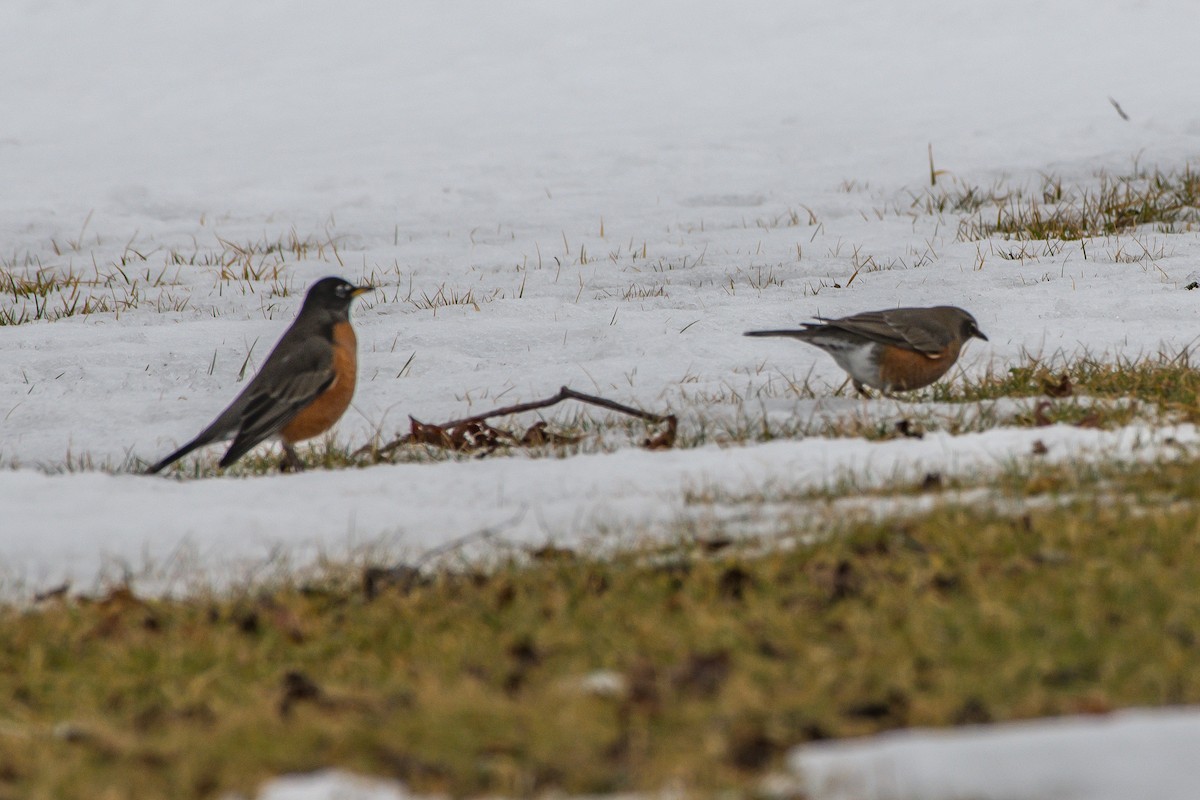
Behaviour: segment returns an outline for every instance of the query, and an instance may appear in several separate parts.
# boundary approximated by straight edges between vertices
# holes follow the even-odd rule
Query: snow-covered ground
[[[876,481],[926,470],[973,472],[1026,456],[1038,438],[1058,457],[1146,456],[1179,431],[1007,430],[876,444],[815,439],[656,453],[629,449],[562,460],[511,458],[190,482],[88,471],[46,475],[68,464],[152,460],[193,435],[239,391],[242,366],[259,364],[313,279],[333,273],[380,286],[355,309],[362,371],[357,396],[336,434],[351,446],[407,428],[407,415],[434,422],[553,393],[562,384],[691,419],[750,411],[813,413],[814,403],[789,398],[786,378],[834,388],[843,377],[827,356],[793,342],[744,339],[742,330],[890,306],[952,303],[972,310],[990,339],[967,348],[963,370],[1001,369],[1023,353],[1129,355],[1185,348],[1200,335],[1196,293],[1182,290],[1200,261],[1198,235],[1144,231],[1011,260],[1001,244],[956,241],[956,219],[917,212],[912,202],[929,188],[929,148],[946,184],[1039,186],[1043,173],[1086,185],[1099,169],[1182,168],[1200,149],[1194,7],[1184,0],[844,3],[458,3],[206,2],[11,0],[0,12],[0,271],[20,277],[78,275],[81,295],[114,310],[0,328],[0,578],[11,591],[71,580],[79,587],[124,566],[220,574],[282,555],[296,563],[366,545],[413,553],[485,527],[506,524],[510,540],[571,540],[634,523],[651,532],[681,518],[689,488],[817,485],[852,470]],[[0,295],[0,310],[38,315],[32,299]],[[52,317],[71,302],[51,294]],[[862,404],[830,398],[824,410]]]

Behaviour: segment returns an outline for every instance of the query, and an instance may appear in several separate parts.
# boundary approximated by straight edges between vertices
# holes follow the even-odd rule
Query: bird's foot
[[[285,444],[283,446],[284,455],[280,463],[280,471],[285,473],[290,472],[300,472],[304,471],[304,465],[294,449],[291,445]]]

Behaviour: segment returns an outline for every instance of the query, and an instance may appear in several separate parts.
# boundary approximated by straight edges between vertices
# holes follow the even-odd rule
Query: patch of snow
[[[273,779],[265,784],[256,795],[256,800],[414,800],[420,796],[411,794],[397,782],[372,779],[339,770],[323,770],[309,775],[288,775]],[[231,797],[225,800],[239,800]]]
[[[1160,800],[1190,800],[1196,796],[1196,767],[1200,734],[1200,713],[1194,707],[1158,710],[1129,710],[1102,716],[1072,717],[941,730],[905,730],[859,740],[814,743],[795,749],[789,760],[811,800],[1048,800],[1126,800],[1135,796]]]
[[[1045,428],[996,430],[958,436],[934,432],[922,438],[870,442],[858,439],[779,440],[751,447],[717,447],[651,452],[634,448],[562,459],[516,457],[378,466],[367,470],[321,471],[256,478],[176,481],[153,477],[90,472],[50,475],[27,469],[0,473],[7,530],[38,533],[0,538],[0,578],[10,587],[41,587],[66,581],[85,588],[103,564],[108,578],[149,573],[155,579],[138,583],[143,591],[233,580],[255,573],[274,558],[296,567],[323,555],[357,557],[364,550],[413,559],[453,539],[499,525],[501,541],[526,545],[601,546],[679,531],[681,521],[707,512],[691,507],[685,498],[717,493],[720,498],[830,488],[847,479],[864,488],[920,479],[930,471],[949,477],[1000,469],[1033,452],[1036,441],[1047,449],[1041,460],[1068,462],[1075,459],[1150,460],[1192,451],[1200,442],[1200,432],[1191,424],[1162,429],[1140,424],[1108,432],[1060,425]]]

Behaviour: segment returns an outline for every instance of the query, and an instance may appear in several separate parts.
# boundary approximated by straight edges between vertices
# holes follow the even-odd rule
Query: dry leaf
[[[1075,393],[1072,381],[1067,373],[1063,373],[1057,383],[1046,379],[1042,381],[1043,392],[1048,396],[1056,398],[1063,398],[1071,396]]]
[[[666,429],[655,435],[643,441],[643,447],[650,450],[671,449],[674,445],[676,440],[677,428],[677,419],[675,415],[669,415],[666,419]]]

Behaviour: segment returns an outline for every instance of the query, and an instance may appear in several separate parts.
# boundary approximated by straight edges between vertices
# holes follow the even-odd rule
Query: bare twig
[[[457,450],[482,450],[487,453],[503,445],[539,446],[546,444],[569,444],[577,442],[579,438],[548,432],[544,422],[536,423],[519,436],[486,424],[488,419],[541,409],[572,399],[655,423],[666,423],[667,429],[643,442],[643,446],[653,450],[673,447],[678,419],[673,415],[662,415],[644,411],[604,398],[576,391],[563,385],[556,395],[546,399],[507,406],[484,413],[436,425],[424,423],[410,416],[411,432],[375,450],[370,445],[355,452],[356,456],[371,452],[377,455],[385,455],[407,444],[425,444]]]
[[[478,415],[445,423],[438,427],[451,428],[483,421],[492,417],[503,416],[548,407],[569,399],[574,399],[654,422],[663,422],[667,420],[667,416],[650,413],[603,398],[578,392],[563,385],[557,395],[547,399],[508,406]]]

